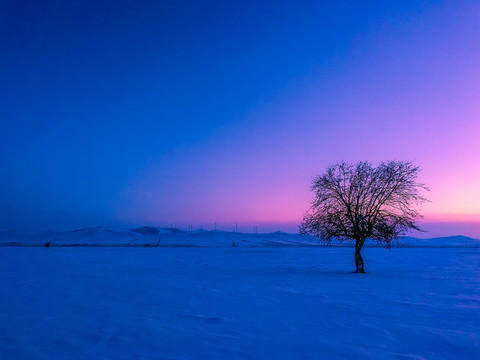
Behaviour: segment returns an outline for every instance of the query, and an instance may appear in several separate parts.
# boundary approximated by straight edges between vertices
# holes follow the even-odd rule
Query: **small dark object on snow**
[[[44,246],[47,248],[49,248],[51,244],[50,242],[46,242]]]

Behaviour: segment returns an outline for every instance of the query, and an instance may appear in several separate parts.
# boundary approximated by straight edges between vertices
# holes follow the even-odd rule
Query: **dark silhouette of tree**
[[[356,164],[349,164],[344,162],[328,167],[325,174],[314,178],[311,188],[314,193],[314,197],[311,208],[304,216],[300,229],[300,234],[309,234],[320,240],[325,241],[330,244],[333,238],[340,241],[355,241],[355,254],[356,272],[364,273],[365,269],[361,251],[367,238],[376,241],[382,246],[389,247],[410,229],[422,231],[416,224],[417,220],[423,216],[413,207],[428,200],[422,196],[422,190],[429,191],[425,185],[417,182],[417,178],[420,168],[411,162],[397,161],[381,162],[376,168],[367,162],[360,162]]]

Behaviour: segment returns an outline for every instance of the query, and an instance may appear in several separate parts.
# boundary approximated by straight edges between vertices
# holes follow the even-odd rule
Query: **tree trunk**
[[[356,240],[355,247],[355,256],[356,272],[359,273],[365,273],[364,264],[363,259],[361,255],[361,251],[363,247],[365,240],[366,239],[362,237],[362,238]]]

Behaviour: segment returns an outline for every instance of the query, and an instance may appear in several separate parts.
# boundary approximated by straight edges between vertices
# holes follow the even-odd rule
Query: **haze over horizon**
[[[4,1],[0,6],[0,167],[0,230],[67,230],[98,225],[213,226],[228,230],[236,223],[248,232],[255,226],[290,231],[309,207],[311,178],[338,161],[411,160],[422,168],[421,179],[431,190],[423,210],[426,233],[411,234],[420,237],[463,235],[480,238],[480,26],[480,2],[472,1],[333,2],[283,1],[274,2],[170,1],[155,2],[113,1],[71,3],[48,1]]]

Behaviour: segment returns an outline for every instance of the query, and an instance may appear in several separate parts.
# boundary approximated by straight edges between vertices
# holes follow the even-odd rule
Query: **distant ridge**
[[[172,228],[162,228],[162,230],[164,230],[174,233],[183,233],[183,231],[177,228],[170,227]]]
[[[272,232],[266,233],[263,235],[292,235],[292,234],[280,231],[276,231]]]
[[[78,232],[91,231],[98,230],[103,228],[103,226],[97,226],[93,227],[84,228],[73,230],[70,232]]]
[[[233,243],[240,246],[256,247],[275,246],[308,246],[331,247],[349,247],[355,245],[351,242],[346,242],[333,241],[327,244],[310,236],[305,236],[277,231],[268,233],[246,233],[216,230],[206,230],[202,229],[188,232],[172,227],[159,228],[152,226],[145,226],[131,229],[99,226],[62,232],[46,232],[34,234],[23,234],[9,231],[0,233],[0,246],[43,246],[49,242],[52,247],[63,246],[126,246],[130,247],[141,246],[157,247],[180,246],[221,247],[231,247]],[[480,240],[465,236],[460,235],[423,239],[412,237],[403,237],[398,243],[392,244],[392,247],[444,248],[480,248]],[[366,247],[379,247],[375,242],[370,240],[366,243]]]
[[[426,247],[451,246],[460,247],[464,246],[473,247],[480,247],[480,240],[473,238],[461,235],[457,235],[455,236],[437,237],[433,238],[423,239],[412,237],[405,237],[400,239],[400,243],[404,246],[417,246]]]
[[[155,227],[149,226],[143,226],[143,227],[132,229],[130,230],[140,234],[146,234],[155,235],[159,233],[159,229]]]

